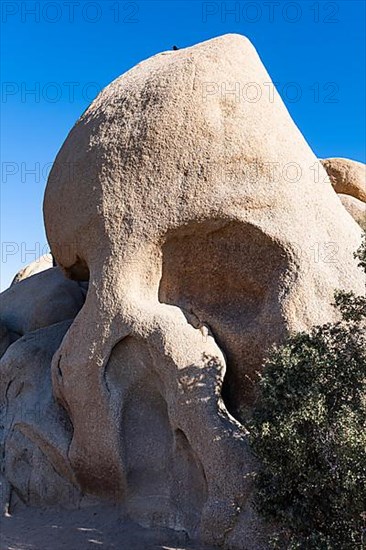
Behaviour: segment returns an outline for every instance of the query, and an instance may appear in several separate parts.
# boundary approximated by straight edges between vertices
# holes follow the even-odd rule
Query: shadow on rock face
[[[60,345],[74,318],[84,303],[88,287],[66,279],[59,268],[49,268],[18,281],[0,295],[1,318],[0,365],[0,407],[1,421],[0,442],[2,451],[1,470],[3,475],[2,510],[13,507],[18,502],[29,505],[48,506],[78,506],[83,499],[69,464],[67,454],[72,435],[72,426],[68,414],[57,402],[53,394],[51,375],[51,363],[53,355]]]
[[[128,490],[124,500],[126,511],[144,527],[150,527],[157,523],[176,530],[186,531],[192,536],[197,535],[203,506],[207,496],[205,473],[199,460],[184,433],[179,429],[174,429],[168,412],[164,386],[154,370],[153,362],[145,343],[137,338],[127,337],[114,348],[106,370],[106,383],[110,393],[111,403],[120,432],[120,443],[125,464]]]
[[[265,352],[273,342],[279,342],[286,332],[286,322],[281,307],[280,294],[285,294],[287,272],[289,268],[289,260],[284,249],[259,229],[249,224],[234,222],[215,223],[211,222],[193,223],[169,234],[163,249],[163,266],[159,294],[160,301],[180,307],[186,314],[189,322],[199,327],[208,326],[225,354],[227,365],[224,387],[224,399],[229,411],[235,416],[242,410],[251,406],[254,397],[255,373],[261,366]]]
[[[322,165],[318,166],[324,181],[314,181],[313,165],[318,162],[275,91],[271,101],[266,93],[270,78],[249,40],[229,34],[172,54],[158,55],[138,65],[106,87],[75,124],[57,156],[45,191],[44,214],[47,235],[59,268],[50,269],[17,284],[2,295],[2,322],[16,341],[9,346],[2,359],[4,415],[5,476],[27,503],[41,503],[40,494],[27,500],[26,486],[62,485],[75,487],[81,503],[84,493],[101,499],[119,500],[131,517],[144,524],[183,530],[205,542],[236,550],[258,550],[266,546],[266,529],[251,504],[253,481],[257,466],[249,447],[245,427],[234,418],[253,401],[252,377],[268,347],[290,331],[304,330],[331,319],[334,312],[331,304],[334,288],[363,292],[363,282],[352,253],[358,247],[362,233],[337,198]],[[250,81],[264,88],[257,102],[239,101],[224,92],[223,79],[245,89]],[[19,418],[18,404],[25,402],[34,408],[39,401],[48,413],[37,420]],[[86,299],[83,285],[63,277],[61,271],[76,279],[91,277]],[[288,177],[288,166],[296,167],[297,178]],[[75,168],[73,176],[61,168],[71,163]],[[330,243],[334,254],[325,254]]]
[[[81,495],[73,482],[73,474],[68,464],[67,452],[72,434],[72,427],[69,417],[56,401],[53,395],[50,368],[52,356],[59,346],[71,322],[65,321],[26,334],[10,346],[0,361],[1,382],[0,387],[0,405],[2,425],[1,444],[3,451],[2,471],[15,492],[9,496],[11,506],[12,497],[16,497],[25,504],[42,506],[63,504],[74,506],[81,500]]]
[[[14,284],[0,294],[0,319],[10,335],[10,341],[14,341],[18,338],[37,329],[47,327],[65,320],[73,320],[84,304],[87,291],[84,284],[79,284],[66,278],[59,267],[54,267],[30,276]]]

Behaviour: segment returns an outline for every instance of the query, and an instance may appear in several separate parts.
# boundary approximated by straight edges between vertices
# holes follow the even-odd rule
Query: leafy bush
[[[251,447],[263,466],[257,477],[256,505],[260,513],[276,527],[276,535],[272,541],[274,547],[283,549],[350,550],[366,548],[366,340],[365,332],[366,297],[338,291],[335,295],[335,305],[342,316],[339,322],[316,327],[308,334],[302,333],[291,336],[284,345],[273,350],[265,365],[264,372],[260,378],[261,398],[251,421]],[[357,255],[360,267],[366,272],[366,235]]]

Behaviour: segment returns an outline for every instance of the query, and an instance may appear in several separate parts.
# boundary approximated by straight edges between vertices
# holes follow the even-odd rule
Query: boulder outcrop
[[[363,163],[349,159],[341,158],[329,158],[327,159],[322,159],[321,162],[325,169],[335,190],[337,193],[349,195],[363,202],[366,202],[366,165]]]
[[[240,35],[226,35],[189,48],[159,54],[137,65],[103,90],[74,126],[58,154],[47,184],[44,202],[44,217],[49,244],[59,267],[34,276],[43,310],[26,306],[31,298],[37,301],[36,291],[27,294],[25,307],[15,300],[2,319],[7,328],[24,336],[10,346],[3,358],[4,384],[24,374],[26,357],[33,354],[33,338],[39,340],[38,380],[47,380],[41,400],[48,414],[32,429],[13,431],[13,412],[6,413],[5,450],[16,455],[26,436],[37,446],[30,460],[35,474],[76,488],[80,493],[120,503],[131,517],[144,526],[158,525],[186,531],[191,537],[232,549],[266,548],[266,529],[253,508],[251,498],[256,464],[248,446],[245,416],[256,396],[254,380],[269,346],[282,340],[289,331],[304,330],[335,317],[332,301],[334,288],[363,292],[363,281],[353,254],[361,242],[361,229],[343,208],[322,166],[318,167],[325,183],[314,183],[313,169],[316,158],[277,94],[267,97],[270,78],[252,44]],[[43,299],[43,288],[62,277],[59,269],[73,281],[63,279],[68,298]],[[7,412],[28,392],[27,400],[37,403],[37,386],[19,391],[2,399]],[[5,462],[5,474],[20,493],[29,479]],[[83,306],[77,281],[89,279],[89,289]],[[14,292],[32,281],[32,277],[14,286]],[[72,177],[60,168],[72,163]]]
[[[363,202],[349,195],[339,194],[339,197],[343,205],[357,223],[366,231],[366,204]]]
[[[67,279],[59,268],[55,267],[30,276],[12,285],[6,290],[0,294],[0,322],[5,326],[10,337],[10,341],[14,341],[24,335],[37,329],[47,327],[61,321],[74,319],[85,302],[86,290],[83,284]]]

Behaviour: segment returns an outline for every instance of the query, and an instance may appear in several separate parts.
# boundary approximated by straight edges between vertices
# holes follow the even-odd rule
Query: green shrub
[[[290,337],[284,345],[273,350],[265,365],[264,371],[260,378],[261,397],[250,423],[252,449],[263,465],[257,477],[255,501],[259,512],[276,527],[276,534],[272,541],[273,547],[282,549],[351,550],[366,548],[366,338],[365,333],[366,297],[338,291],[335,295],[335,305],[342,315],[339,322],[316,327],[309,334],[301,333]],[[366,235],[357,255],[360,267],[366,272]]]

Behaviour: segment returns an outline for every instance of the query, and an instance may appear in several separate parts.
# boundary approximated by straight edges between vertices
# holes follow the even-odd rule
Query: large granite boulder
[[[1,382],[0,387],[0,415],[1,419],[0,444],[4,458],[2,471],[9,485],[8,494],[1,494],[5,501],[1,504],[9,506],[15,497],[25,504],[42,506],[49,505],[71,504],[73,498],[76,505],[81,499],[80,492],[73,482],[73,473],[67,459],[67,451],[72,435],[72,427],[67,413],[55,400],[52,390],[50,364],[54,353],[60,345],[62,339],[72,321],[65,321],[60,323],[28,333],[10,346],[0,361]],[[15,488],[14,495],[11,488]]]
[[[366,165],[363,163],[349,159],[341,158],[329,158],[327,159],[322,159],[321,162],[325,169],[336,192],[340,194],[349,195],[361,201],[366,202]]]
[[[356,222],[366,231],[366,203],[352,196],[347,195],[343,194],[339,194],[339,197],[343,205]]]
[[[313,170],[316,158],[290,117],[278,94],[268,95],[269,76],[251,43],[242,36],[228,35],[182,50],[162,53],[134,67],[103,90],[78,121],[59,152],[48,181],[44,203],[46,231],[55,260],[67,276],[76,280],[90,279],[86,301],[63,338],[55,327],[52,364],[52,396],[70,420],[58,456],[52,445],[39,447],[58,473],[82,493],[121,503],[130,516],[144,525],[162,525],[228,548],[257,550],[266,546],[266,530],[252,507],[251,494],[256,465],[248,447],[247,432],[242,420],[256,396],[254,378],[268,348],[287,334],[333,318],[332,300],[334,288],[363,292],[363,281],[352,252],[360,245],[361,230],[339,201],[322,166],[318,167],[324,182],[314,183]],[[4,355],[5,369],[9,369],[7,356],[16,344],[27,353],[21,338]],[[72,173],[59,169],[66,165],[73,166]],[[50,429],[42,425],[42,434]]]
[[[14,341],[24,335],[40,328],[46,327],[64,320],[74,319],[84,303],[86,294],[85,285],[66,278],[60,269],[56,267],[48,269],[19,281],[0,294],[0,323],[5,326],[10,337],[10,341]]]

